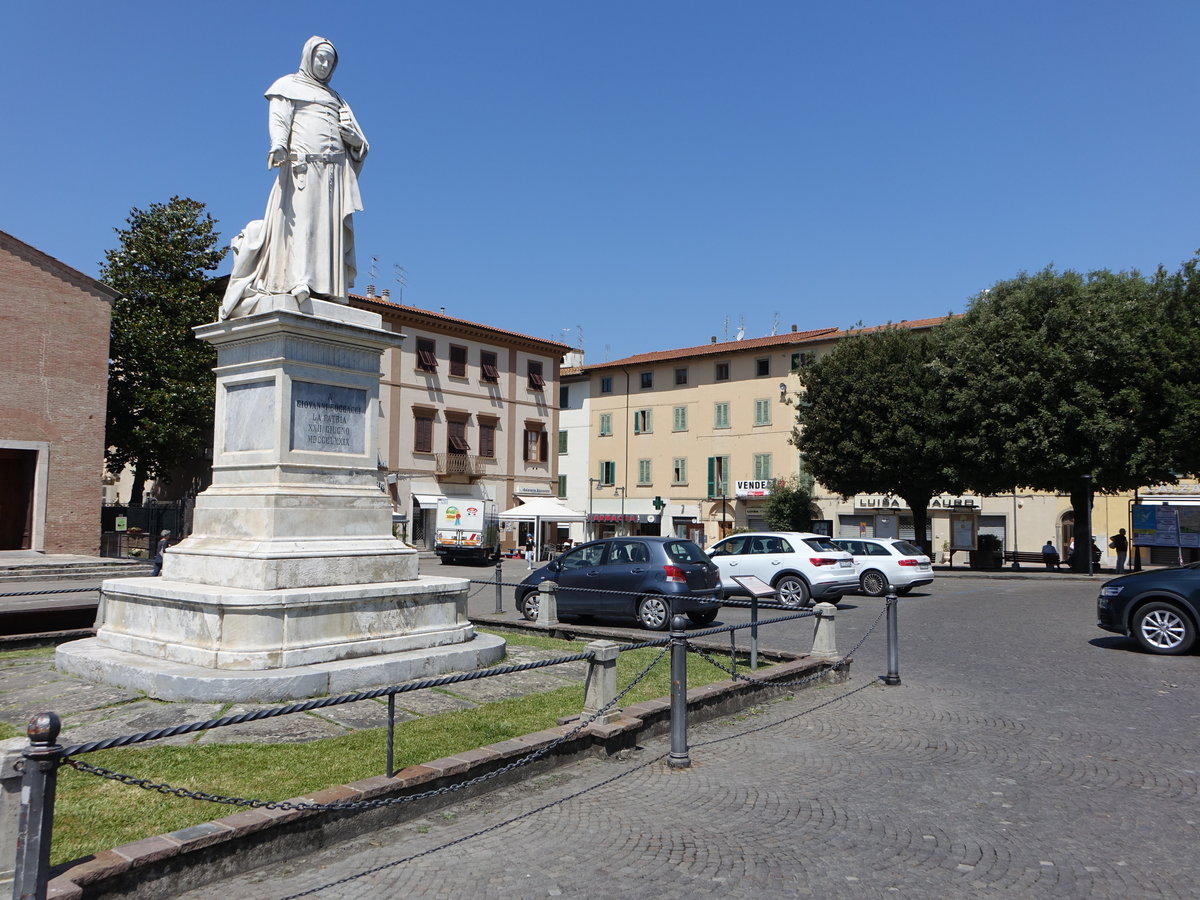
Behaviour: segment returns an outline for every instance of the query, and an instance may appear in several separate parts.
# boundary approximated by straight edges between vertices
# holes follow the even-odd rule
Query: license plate
[[[853,560],[843,560],[845,559],[839,561],[839,565],[844,568],[853,566]]]

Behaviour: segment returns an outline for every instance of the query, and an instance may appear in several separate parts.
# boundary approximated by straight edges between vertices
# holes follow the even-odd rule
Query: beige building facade
[[[385,352],[380,397],[382,422],[380,441],[381,484],[392,500],[397,533],[421,549],[432,546],[436,508],[439,498],[493,500],[499,511],[518,505],[523,497],[554,497],[558,491],[556,440],[558,428],[559,370],[567,345],[392,302],[388,296],[351,296],[351,305],[382,314],[385,328],[406,335],[400,348]],[[524,538],[525,523],[509,522],[502,530],[502,544],[511,548]]]

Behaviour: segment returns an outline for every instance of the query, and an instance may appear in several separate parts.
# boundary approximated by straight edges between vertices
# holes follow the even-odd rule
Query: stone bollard
[[[12,897],[19,828],[22,773],[18,764],[22,759],[22,751],[28,744],[27,738],[14,738],[0,742],[0,897]]]
[[[556,582],[548,580],[538,584],[539,598],[539,610],[537,620],[537,624],[548,627],[558,625],[556,592],[557,586]]]
[[[828,660],[837,658],[835,624],[836,606],[829,603],[819,603],[814,607],[815,617],[815,622],[812,647],[810,655],[815,658]]]
[[[582,715],[582,719],[588,719],[606,706],[614,701],[617,695],[617,660],[619,656],[619,645],[615,642],[603,640],[588,642],[587,649],[592,653],[585,682],[585,695]],[[594,724],[608,724],[620,718],[620,709],[612,708],[594,719]]]

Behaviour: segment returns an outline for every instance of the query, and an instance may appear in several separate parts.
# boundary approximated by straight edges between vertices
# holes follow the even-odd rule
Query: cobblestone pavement
[[[752,897],[1061,898],[1200,897],[1200,764],[1200,656],[1171,658],[1142,655],[1130,642],[1094,628],[1094,597],[1103,581],[991,581],[942,579],[932,592],[903,599],[900,608],[902,686],[887,688],[874,679],[886,669],[882,632],[859,651],[849,684],[823,687],[690,731],[692,768],[674,771],[665,766],[666,740],[652,741],[625,759],[591,760],[344,844],[187,893],[188,900],[289,897],[304,892],[318,898],[610,896],[615,897]],[[848,645],[874,620],[883,601],[848,597],[838,617],[839,645]]]

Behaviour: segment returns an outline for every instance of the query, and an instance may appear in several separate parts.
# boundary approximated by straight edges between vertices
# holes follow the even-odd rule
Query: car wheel
[[[1189,651],[1195,640],[1195,627],[1176,605],[1167,602],[1157,601],[1144,605],[1134,615],[1131,628],[1133,635],[1144,649],[1153,653],[1169,655],[1179,655]]]
[[[531,591],[518,598],[517,602],[518,608],[524,618],[529,621],[536,621],[538,617],[540,608],[540,599],[537,591]]]
[[[888,581],[884,575],[877,570],[869,570],[861,574],[859,581],[862,593],[874,597],[883,596],[887,591],[888,585]]]
[[[792,574],[785,574],[776,580],[773,586],[776,590],[776,601],[786,607],[795,608],[807,605],[810,599],[810,594],[807,583],[799,576]]]
[[[706,611],[689,612],[687,616],[696,626],[705,626],[712,623],[716,619],[718,610],[708,610]]]
[[[649,595],[644,597],[638,602],[637,615],[638,620],[644,628],[652,630],[665,630],[669,624],[671,616],[669,602],[661,595]]]

